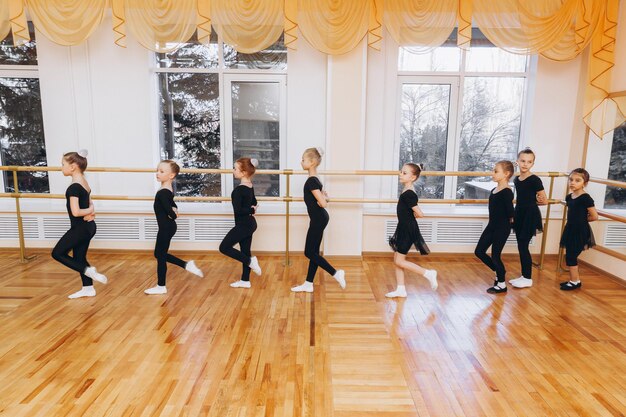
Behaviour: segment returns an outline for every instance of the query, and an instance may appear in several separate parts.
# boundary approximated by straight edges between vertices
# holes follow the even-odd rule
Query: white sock
[[[185,269],[191,273],[200,277],[203,277],[204,275],[202,271],[198,268],[193,260],[186,262],[186,264]]]
[[[394,298],[398,297],[403,298],[407,297],[407,295],[406,290],[404,285],[398,285],[395,291],[387,293],[385,296],[389,298]]]
[[[84,275],[85,275],[90,278],[101,283],[105,284],[109,281],[108,280],[106,276],[98,272],[97,271],[95,267],[91,266],[85,268]]]
[[[312,293],[314,288],[313,283],[311,282],[305,281],[304,283],[298,286],[294,287],[291,288],[291,291],[296,292],[305,292]]]
[[[147,289],[143,292],[149,295],[153,295],[166,294],[167,292],[166,286],[162,286],[158,285],[157,286]]]
[[[237,288],[251,288],[251,283],[248,281],[239,280],[230,284],[230,287]]]
[[[96,292],[93,286],[83,286],[81,290],[72,294],[67,297],[70,299],[72,299],[86,297],[92,297],[96,295]]]
[[[251,256],[249,266],[251,269],[255,274],[260,276],[262,273],[262,271],[259,264],[256,256],[252,257]]]
[[[438,274],[436,270],[425,270],[427,271],[424,273],[424,277],[429,281],[432,291],[437,290],[438,286],[437,275]]]
[[[505,288],[506,286],[506,282],[502,281],[503,282],[499,282],[495,285],[499,288]]]
[[[333,277],[339,284],[342,289],[345,289],[346,285],[345,276],[345,271],[343,270],[336,270],[336,272],[333,276]]]

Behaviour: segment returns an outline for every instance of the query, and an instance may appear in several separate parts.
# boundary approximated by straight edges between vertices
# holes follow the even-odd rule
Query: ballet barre
[[[0,166],[0,171],[13,171],[13,181],[14,193],[0,193],[0,198],[15,198],[21,261],[26,262],[33,257],[27,257],[26,252],[20,203],[20,199],[65,199],[64,194],[32,193],[26,193],[20,192],[18,186],[17,173],[27,171],[60,172],[61,167],[4,166]],[[264,175],[284,175],[286,180],[285,195],[274,197],[257,197],[258,201],[281,202],[285,204],[285,264],[289,265],[290,261],[289,244],[290,216],[291,218],[290,204],[304,201],[301,197],[295,197],[291,195],[291,175],[307,175],[307,171],[288,169],[280,170],[257,170],[255,174]],[[537,177],[550,177],[547,207],[542,238],[539,262],[533,264],[536,268],[543,269],[548,228],[552,205],[561,204],[563,200],[553,199],[555,178],[568,177],[565,173],[549,171],[550,172],[536,172]],[[319,172],[319,175],[330,176],[398,176],[398,170],[328,170]],[[398,199],[372,198],[337,198],[329,198],[329,202],[344,204],[395,204]],[[483,177],[491,175],[489,171],[422,171],[421,176],[445,177],[446,176]],[[465,205],[488,204],[488,199],[420,199],[420,204],[446,204]],[[154,173],[154,168],[94,167],[88,167],[87,172],[110,173]],[[129,201],[152,201],[154,196],[95,195],[92,200]],[[175,198],[176,201],[189,202],[221,202],[230,201],[230,197],[216,196],[181,196]],[[182,168],[180,173],[201,174],[232,174],[232,169]],[[626,182],[595,178],[591,178],[590,182],[626,188]],[[626,261],[626,255],[604,247],[597,246],[598,250]],[[598,215],[617,221],[626,223],[626,218],[608,213],[600,210]],[[561,269],[562,248],[559,248],[559,260],[557,268]],[[563,214],[561,229],[564,227],[566,218],[566,207]]]

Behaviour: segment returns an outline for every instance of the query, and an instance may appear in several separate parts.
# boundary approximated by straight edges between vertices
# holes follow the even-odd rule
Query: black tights
[[[577,258],[579,257],[582,252],[582,249],[575,248],[566,246],[566,252],[565,257],[566,261],[566,265],[570,267],[574,266],[578,266]]]
[[[166,286],[167,262],[174,264],[182,268],[186,268],[186,262],[168,253],[169,248],[171,241],[177,230],[177,224],[173,221],[161,224],[159,226],[155,248],[154,255],[157,260],[157,268],[158,286]]]
[[[222,241],[219,247],[219,251],[223,254],[232,258],[242,263],[242,270],[241,281],[249,281],[250,273],[251,246],[252,236],[257,227],[256,221],[252,216],[250,219],[243,223],[235,224],[235,227],[229,231]],[[233,246],[238,243],[241,250],[236,250]]]
[[[522,240],[518,239],[517,244],[520,260],[522,276],[531,280],[532,276],[532,257],[529,249],[530,239],[526,240]]]
[[[506,273],[505,267],[501,259],[501,254],[505,244],[510,234],[511,230],[509,225],[493,225],[489,223],[483,232],[477,244],[475,251],[475,255],[486,265],[492,270],[496,272],[498,282],[504,282]],[[490,245],[491,247],[491,258],[486,252]]]
[[[90,266],[86,257],[90,242],[96,232],[96,223],[92,221],[76,226],[72,226],[60,239],[52,250],[52,258],[80,274],[83,286],[93,286],[92,279],[84,275],[85,269]],[[69,256],[69,251],[73,251],[73,257]]]
[[[313,283],[318,267],[320,267],[331,275],[335,275],[336,269],[331,266],[326,259],[319,254],[324,230],[328,223],[328,217],[324,218],[315,220],[311,219],[308,231],[306,236],[305,249],[304,254],[309,259],[309,263],[306,281]]]

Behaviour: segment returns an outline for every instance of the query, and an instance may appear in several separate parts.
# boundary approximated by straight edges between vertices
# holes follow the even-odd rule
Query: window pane
[[[615,129],[611,153],[611,157],[609,167],[608,179],[619,181],[624,181],[626,177],[626,122],[619,127]],[[608,186],[606,191],[605,200],[605,208],[616,209],[626,209],[626,189],[622,188]]]
[[[0,65],[37,65],[37,56],[34,27],[32,22],[28,22],[29,32],[31,40],[27,43],[18,47],[13,47],[13,37],[10,32],[6,38],[0,42]]]
[[[402,91],[400,138],[400,167],[406,162],[423,163],[425,170],[445,170],[445,166],[448,130],[448,118],[450,102],[450,92],[451,86],[447,84],[403,84]],[[424,177],[417,184],[418,192],[421,198],[443,198],[444,192],[444,177]]]
[[[241,157],[257,158],[259,162],[258,169],[279,169],[280,98],[280,84],[276,82],[233,82],[231,91],[232,95],[233,157],[234,161]],[[279,196],[279,175],[258,175],[254,181],[256,195]],[[235,186],[239,184],[236,180]]]
[[[213,30],[210,36],[210,42],[208,45],[199,43],[197,37],[197,31],[189,41],[173,52],[167,53],[157,53],[156,56],[159,68],[217,68],[219,64],[219,57],[217,35]]]
[[[399,51],[398,64],[399,71],[446,71],[459,72],[460,48],[444,46],[432,49],[425,53],[421,52],[421,48],[401,47]]]
[[[526,72],[527,56],[512,54],[496,47],[471,47],[466,56],[466,71],[471,72]]]
[[[264,50],[250,54],[238,53],[231,45],[224,44],[224,60],[226,68],[249,69],[262,69],[285,70],[287,67],[287,49],[284,43],[283,34],[278,41]]]
[[[220,168],[221,159],[220,132],[219,74],[158,73],[161,112],[160,129],[161,158],[177,158],[185,167],[204,168]],[[221,180],[219,174],[180,174],[175,183],[178,195],[187,196],[221,196]]]
[[[519,142],[521,122],[521,115],[525,82],[524,78],[494,77],[465,77],[460,139],[459,171],[491,171],[498,160],[515,160]],[[494,185],[489,178],[459,177],[457,187],[457,198],[487,198],[489,191]]]
[[[0,140],[1,162],[4,165],[47,166],[40,93],[39,80],[35,78],[0,78]],[[18,172],[18,186],[20,191],[42,193],[49,192],[48,176],[46,172]],[[4,171],[5,192],[14,192],[13,173]]]

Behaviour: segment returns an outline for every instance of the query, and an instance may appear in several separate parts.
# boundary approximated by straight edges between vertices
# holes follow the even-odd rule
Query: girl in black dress
[[[385,297],[406,297],[404,269],[424,276],[429,282],[432,290],[436,290],[438,286],[436,270],[428,270],[405,259],[412,245],[423,255],[431,253],[420,232],[416,218],[425,217],[418,205],[418,197],[414,189],[414,184],[418,179],[421,173],[421,168],[417,164],[409,163],[403,166],[399,174],[399,181],[404,187],[397,204],[397,211],[398,223],[394,235],[389,239],[389,243],[394,251],[394,259],[397,287],[395,291],[387,293]]]
[[[249,279],[251,269],[255,274],[260,276],[262,272],[257,258],[251,255],[251,244],[253,234],[258,227],[254,216],[257,208],[257,201],[254,194],[252,179],[258,164],[257,159],[239,158],[234,165],[233,176],[241,182],[231,194],[235,220],[235,225],[224,238],[219,247],[220,252],[242,263],[242,272],[241,279],[229,285],[234,288],[251,288]],[[233,249],[236,244],[240,245],[240,250]]]
[[[520,259],[522,276],[509,281],[512,286],[518,288],[532,287],[532,259],[529,248],[530,241],[537,232],[541,233],[543,229],[541,214],[537,206],[547,204],[547,199],[541,179],[530,171],[535,161],[535,154],[529,147],[518,153],[518,158],[517,162],[520,172],[519,176],[514,179],[515,190],[517,195],[514,219],[514,227]]]
[[[106,285],[107,277],[99,272],[87,262],[87,253],[91,239],[96,235],[95,213],[94,206],[90,198],[91,189],[83,173],[87,167],[87,150],[82,149],[77,152],[70,152],[63,155],[62,162],[62,175],[72,177],[72,182],[65,193],[67,211],[70,219],[71,227],[61,238],[52,250],[52,257],[59,262],[80,274],[82,282],[82,290],[67,296],[71,299],[96,296],[96,292],[93,286],[93,279]],[[71,250],[73,256],[68,256]]]
[[[157,168],[156,179],[161,183],[161,187],[158,191],[155,196],[153,207],[158,226],[158,230],[154,252],[154,256],[157,260],[157,286],[144,290],[147,295],[167,294],[166,283],[167,263],[173,264],[185,269],[195,275],[203,278],[203,273],[195,264],[193,260],[187,262],[168,253],[171,241],[177,230],[177,225],[175,220],[178,216],[178,209],[174,200],[174,196],[172,182],[180,171],[179,165],[174,160],[165,160],[160,162]]]
[[[313,283],[318,267],[320,267],[331,275],[339,284],[342,289],[345,289],[346,284],[344,271],[335,269],[325,258],[320,255],[320,248],[324,230],[328,224],[329,220],[328,212],[325,209],[328,203],[327,195],[322,190],[322,184],[317,175],[317,168],[321,162],[323,151],[319,148],[310,148],[305,150],[302,157],[301,164],[302,168],[308,171],[309,176],[304,185],[304,191],[303,196],[307,209],[310,220],[309,228],[307,232],[304,252],[309,261],[307,276],[305,282],[298,286],[290,288],[294,292],[305,292],[312,293],[314,288]]]
[[[567,195],[566,200],[568,210],[567,217],[567,221],[560,242],[560,246],[566,249],[566,264],[569,268],[570,280],[560,284],[560,289],[566,291],[578,289],[582,286],[579,275],[577,259],[581,252],[594,246],[595,242],[593,234],[589,223],[598,219],[598,214],[594,206],[594,201],[584,188],[588,183],[590,177],[588,172],[582,168],[577,168],[570,173],[568,182],[571,193]]]
[[[513,193],[509,185],[509,181],[514,172],[513,164],[509,161],[504,160],[496,163],[492,175],[492,179],[498,186],[491,190],[489,198],[489,221],[480,238],[475,249],[475,255],[497,275],[493,286],[488,288],[487,292],[491,294],[505,293],[507,291],[505,279],[506,272],[505,267],[501,259],[501,253],[511,232],[511,228],[514,218]],[[491,245],[491,256],[487,255],[486,251]]]

